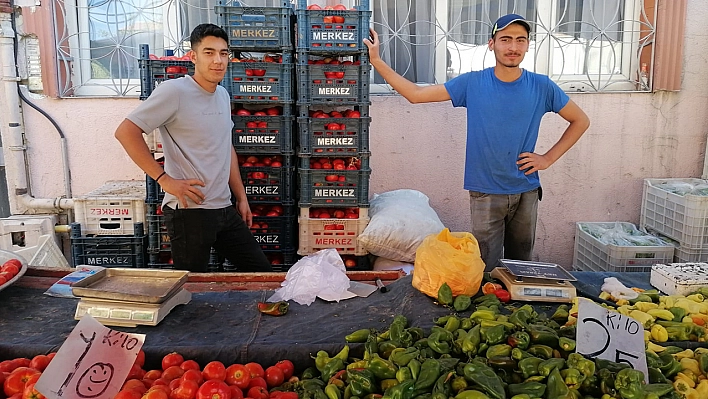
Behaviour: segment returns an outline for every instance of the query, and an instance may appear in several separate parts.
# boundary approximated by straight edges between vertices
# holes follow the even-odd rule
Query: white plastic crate
[[[15,252],[25,248],[38,247],[41,243],[41,237],[44,235],[50,235],[54,240],[54,226],[56,223],[56,216],[52,216],[36,215],[36,217],[26,216],[13,216],[4,219],[0,219],[0,248],[6,250]]]
[[[75,221],[81,224],[82,234],[86,236],[95,235],[134,235],[134,224],[140,222],[145,223],[146,217],[145,199],[146,195],[146,189],[144,180],[136,181],[110,181],[92,192],[74,199]]]
[[[681,263],[704,262],[708,262],[708,248],[704,249],[692,249],[681,246],[675,248],[674,255],[674,261]]]
[[[33,266],[37,266],[57,268],[70,268],[67,258],[63,254],[51,235],[44,235],[40,237],[39,245],[34,247],[22,249],[14,252],[21,255],[26,259],[28,259],[28,265]]]
[[[300,214],[298,218],[299,228],[299,242],[298,255],[309,255],[323,249],[332,248],[336,248],[341,255],[351,255],[360,256],[369,254],[358,241],[359,234],[362,234],[369,222],[368,212],[368,208],[359,208],[359,219],[318,219],[309,217],[309,208],[300,208]]]
[[[685,296],[690,294],[700,288],[708,285],[708,264],[704,263],[670,263],[668,264],[659,264],[652,267],[650,278],[651,285],[668,295],[678,295]]]
[[[576,227],[575,246],[573,264],[574,270],[589,271],[634,272],[649,272],[653,264],[673,262],[674,247],[670,245],[664,246],[624,246],[605,244],[581,228],[584,225],[589,226],[593,225],[609,229],[613,227],[616,222],[577,222]]]
[[[662,189],[660,185],[668,183],[678,184],[682,183],[694,185],[700,184],[704,185],[708,184],[708,180],[690,178],[676,179],[645,179],[644,184],[641,211],[641,226],[645,227],[679,242],[682,247],[694,250],[708,248],[708,196],[687,194],[682,196]]]

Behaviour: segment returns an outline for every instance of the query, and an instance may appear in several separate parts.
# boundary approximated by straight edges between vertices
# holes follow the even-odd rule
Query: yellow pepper
[[[701,348],[696,348],[694,351],[694,356],[701,355],[705,353],[708,353],[708,348],[699,347]]]
[[[708,398],[708,380],[704,379],[700,381],[700,382],[695,388],[695,390],[699,393],[700,397],[707,398]]]
[[[679,361],[684,358],[694,358],[694,354],[693,350],[689,349],[685,349],[684,351],[673,354],[674,358]]]
[[[651,332],[647,330],[644,330],[644,341],[648,343],[646,344],[652,343],[650,342],[651,338]]]
[[[650,309],[646,312],[653,317],[664,320],[669,321],[673,320],[674,315],[673,314],[673,313],[668,310],[664,309]]]
[[[689,294],[686,298],[695,302],[700,303],[704,301],[705,299],[703,295],[698,293],[690,295]]]
[[[686,310],[688,314],[695,313],[700,313],[703,308],[703,306],[696,302],[686,298],[682,298],[675,301],[674,306],[682,308]]]
[[[629,316],[629,313],[633,310],[631,306],[627,305],[623,305],[617,308],[617,312],[625,316]]]
[[[693,358],[681,358],[680,363],[682,371],[686,370],[690,370],[694,375],[698,376],[702,374],[699,364],[698,360],[697,360]]]
[[[668,333],[665,327],[662,326],[658,324],[656,324],[651,327],[651,334],[650,334],[652,339],[657,342],[664,342],[668,341]]]
[[[662,346],[655,344],[652,342],[648,342],[647,345],[647,350],[650,350],[656,353],[660,353],[667,349],[666,348]]]
[[[629,301],[625,299],[620,299],[616,301],[616,304],[619,306],[624,306],[629,305]]]
[[[633,310],[629,312],[629,317],[630,317],[638,321],[642,324],[645,329],[650,327],[654,322],[654,317],[644,312],[637,310]]]
[[[691,378],[687,376],[682,372],[679,372],[674,378],[674,389],[680,393],[683,393],[679,387],[682,382],[687,388],[694,388],[696,385],[695,381]]]
[[[636,302],[634,306],[636,309],[648,313],[648,311],[654,309],[658,309],[659,305],[654,303],[648,302]]]
[[[689,389],[687,393],[684,395],[684,399],[704,399],[704,397],[700,396],[700,394],[694,389]]]
[[[608,300],[612,297],[611,296],[609,293],[603,291],[599,294],[599,298],[604,300]]]
[[[704,302],[699,303],[699,305],[701,308],[701,313],[704,314],[708,314],[708,301],[704,301]]]
[[[691,387],[689,382],[681,378],[675,377],[674,380],[673,384],[675,391],[682,395],[685,395],[689,390],[693,388],[694,387]]]

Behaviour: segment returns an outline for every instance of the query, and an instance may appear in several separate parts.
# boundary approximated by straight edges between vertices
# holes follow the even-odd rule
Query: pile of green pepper
[[[575,326],[565,326],[568,319],[568,305],[561,305],[550,317],[538,313],[529,305],[522,305],[507,316],[500,312],[501,304],[493,293],[471,300],[473,308],[469,317],[452,314],[438,318],[429,331],[409,326],[405,316],[397,315],[384,333],[366,329],[353,332],[345,337],[347,343],[363,344],[363,355],[359,358],[350,357],[348,344],[333,357],[322,350],[315,355],[315,366],[306,370],[299,382],[286,384],[281,389],[295,389],[303,399],[530,399],[536,398],[551,399],[680,399],[669,380],[682,368],[671,355],[675,350],[670,347],[660,355],[647,351],[650,384],[645,384],[643,374],[626,365],[598,359],[590,360],[575,352]],[[455,304],[450,298],[446,298],[447,304]],[[460,309],[466,303],[458,303]]]

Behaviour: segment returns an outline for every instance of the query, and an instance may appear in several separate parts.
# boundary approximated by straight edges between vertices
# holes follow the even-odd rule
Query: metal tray
[[[80,297],[98,298],[121,301],[152,303],[161,303],[170,297],[182,287],[188,278],[188,271],[149,269],[107,268],[72,285],[72,291],[75,296]]]
[[[554,280],[572,281],[576,281],[576,278],[571,275],[570,273],[557,264],[540,262],[524,261],[504,259],[500,259],[500,261],[507,269],[509,273],[517,277],[526,277],[530,278]]]

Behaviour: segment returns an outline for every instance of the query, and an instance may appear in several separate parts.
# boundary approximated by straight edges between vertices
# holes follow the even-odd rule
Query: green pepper
[[[674,375],[670,376],[667,374],[678,367],[680,372],[680,364],[672,355],[668,353],[663,352],[658,356],[661,361],[658,367],[662,373],[663,373],[668,377],[666,378],[670,378]],[[676,364],[679,364],[677,367]]]
[[[558,334],[552,329],[548,327],[541,325],[536,324],[532,324],[528,326],[527,332],[529,333],[531,343],[539,345],[545,345],[549,346],[553,348],[557,348],[559,339]]]
[[[673,326],[665,327],[668,334],[668,339],[671,341],[688,341],[692,339],[690,337],[692,329],[691,326],[685,325],[680,326]]]
[[[643,386],[643,391],[647,394],[654,394],[658,396],[658,397],[662,397],[667,394],[674,390],[673,385],[669,383],[651,383]]]
[[[558,341],[558,345],[563,351],[567,352],[571,352],[575,350],[576,346],[576,341],[573,339],[568,338],[564,337],[560,337]]]
[[[672,307],[668,309],[674,316],[673,321],[676,322],[680,322],[682,321],[684,317],[686,317],[688,313],[687,313],[686,309],[678,307]]]
[[[570,391],[568,387],[565,383],[558,369],[559,368],[554,368],[548,376],[546,387],[547,387],[546,399],[564,399],[569,397]]]
[[[530,396],[531,395],[525,394],[519,394],[512,396],[511,399],[535,399]]]
[[[630,299],[629,300],[630,305],[634,305],[638,302],[649,302],[649,303],[653,302],[651,297],[650,296],[643,293],[640,293],[636,298]]]
[[[413,345],[415,347],[419,349],[428,348],[428,346],[429,348],[427,336],[426,338],[422,338],[416,341]]]
[[[394,318],[389,328],[390,338],[392,341],[400,343],[402,347],[406,347],[413,343],[411,332],[407,331],[408,321],[406,317],[402,315],[398,315],[394,317]]]
[[[464,368],[464,376],[467,381],[474,383],[480,387],[486,394],[495,399],[505,399],[506,397],[503,383],[500,377],[489,367],[477,361],[470,361]]]
[[[324,367],[322,371],[322,377],[323,381],[328,381],[337,372],[345,369],[345,365],[343,361],[339,358],[332,358]]]
[[[628,364],[624,363],[618,363],[603,359],[597,358],[594,359],[596,366],[596,370],[606,369],[613,373],[616,373],[623,369],[632,367]]]
[[[673,361],[668,368],[664,373],[666,377],[666,378],[671,379],[682,370],[682,366],[681,366],[680,362],[674,359]]]
[[[565,360],[561,358],[551,358],[541,362],[538,367],[538,374],[544,376],[549,376],[552,371],[555,368],[559,370],[563,369],[565,365]]]
[[[315,359],[315,365],[317,369],[321,372],[322,372],[324,368],[331,360],[328,353],[325,351],[321,350],[317,352]]]
[[[409,347],[404,349],[402,348],[398,348],[394,349],[388,359],[398,366],[406,366],[411,360],[416,358],[420,354],[420,350],[414,347]]]
[[[459,318],[455,316],[451,316],[447,321],[444,327],[444,329],[449,331],[452,332],[456,331],[460,326],[461,322]]]
[[[345,341],[349,343],[363,343],[367,341],[371,331],[370,329],[361,329],[356,331],[355,331],[345,336]]]
[[[535,357],[527,352],[518,348],[513,348],[511,352],[511,358],[518,361],[526,358]]]
[[[511,323],[507,321],[499,320],[498,319],[502,317],[497,315],[497,319],[493,320],[481,320],[480,323],[482,328],[489,327],[494,327],[498,325],[502,325],[504,327],[505,331],[509,333],[513,332],[516,327]]]
[[[559,328],[558,333],[559,331],[559,336],[567,337],[568,338],[575,339],[575,338],[577,334],[577,329],[575,324],[568,326],[563,325]]]
[[[496,345],[490,346],[486,352],[485,356],[488,360],[493,357],[510,357],[512,348],[509,344],[498,344]]]
[[[349,356],[350,346],[346,345],[331,359],[339,359],[345,362],[348,360]]]
[[[407,367],[411,370],[412,379],[417,380],[418,377],[420,373],[421,367],[421,363],[417,359],[413,359],[408,363]]]
[[[513,333],[508,337],[507,342],[509,345],[515,348],[517,347],[523,350],[527,349],[530,343],[530,338],[529,334],[523,331],[518,331]]]
[[[649,368],[653,367],[657,368],[663,363],[661,359],[655,352],[648,350],[645,353],[645,354],[647,365]]]
[[[431,358],[435,358],[439,355],[438,354],[430,348],[428,347],[427,347],[420,350],[420,354],[419,359],[423,360],[426,359]]]
[[[422,363],[420,373],[418,377],[415,382],[415,388],[414,388],[416,392],[425,392],[431,389],[439,377],[441,373],[439,361],[435,359],[427,359]]]
[[[392,379],[396,377],[397,368],[394,363],[377,355],[373,355],[369,360],[369,364],[367,369],[371,371],[377,379],[381,380],[386,379]]]
[[[444,357],[449,355],[442,355],[437,359],[440,366],[441,373],[444,373],[455,369],[455,366],[460,362],[460,358],[448,357]]]
[[[629,368],[619,370],[615,378],[615,387],[619,392],[623,399],[644,399],[644,394],[643,388],[644,380],[643,372]]]
[[[516,384],[512,384],[508,385],[509,394],[513,395],[526,394],[534,398],[542,398],[546,390],[546,384],[541,383],[537,382],[526,382],[524,383]]]
[[[477,324],[469,330],[461,345],[462,352],[468,356],[474,356],[477,352],[478,347],[481,341],[481,334],[480,332],[481,328],[479,324]]]
[[[498,325],[493,327],[483,327],[480,329],[481,339],[485,342],[491,346],[500,343],[504,341],[506,337],[504,325]]]
[[[442,373],[436,381],[434,385],[432,390],[433,396],[441,394],[444,399],[446,399],[452,394],[451,380],[454,375],[454,372],[448,372],[446,373]]]
[[[425,334],[422,328],[418,327],[410,327],[406,330],[411,334],[412,340],[412,342],[415,342],[425,336]]]
[[[615,373],[606,368],[599,368],[597,374],[600,381],[600,391],[605,394],[615,397],[616,393],[614,382],[615,382]],[[597,361],[597,357],[595,360]]]
[[[476,390],[465,390],[456,395],[454,399],[490,399],[490,397],[484,393],[481,392]]]
[[[567,362],[567,367],[577,369],[582,372],[585,376],[589,378],[595,374],[596,367],[595,363],[591,360],[585,358],[581,355],[577,353],[572,353],[568,355]]]
[[[579,389],[586,377],[580,370],[573,368],[567,368],[561,370],[561,375],[563,378],[565,383],[569,388],[574,389]]]
[[[307,367],[303,372],[301,376],[301,380],[304,380],[316,378],[320,376],[320,372],[317,368],[313,367]]]
[[[479,306],[470,316],[469,318],[474,321],[478,323],[479,323],[483,320],[486,320],[491,321],[495,320],[496,314],[497,313],[491,310],[480,309]]]
[[[377,354],[379,350],[379,343],[378,338],[376,334],[370,333],[368,336],[366,341],[364,345],[364,359],[368,360],[373,354]]]
[[[378,346],[378,354],[385,358],[389,358],[395,349],[401,347],[400,343],[399,343],[395,341],[392,341],[388,340],[390,341],[385,341],[378,343],[377,348]]]
[[[468,318],[462,318],[461,321],[460,328],[461,328],[465,330],[470,330],[474,325],[474,321]]]
[[[649,383],[654,384],[670,383],[670,382],[663,374],[658,368],[650,367],[648,369],[648,377]]]
[[[708,353],[702,353],[696,357],[699,363],[699,367],[703,374],[708,374]],[[696,358],[695,355],[694,358]]]
[[[555,311],[551,317],[551,319],[558,322],[559,323],[565,324],[568,320],[569,316],[569,309],[568,305],[564,304],[561,304]]]
[[[351,370],[347,370],[347,380],[351,388],[351,392],[353,396],[363,397],[368,394],[376,392],[376,384],[375,377],[372,372],[366,369],[353,369]]]
[[[536,312],[529,306],[525,305],[515,310],[509,317],[509,322],[515,325],[518,329],[525,330],[528,328],[528,323],[534,316],[532,315]]]
[[[399,383],[408,380],[412,380],[414,379],[410,368],[406,366],[402,366],[404,367],[400,367],[396,373],[396,379]]]
[[[433,326],[430,334],[427,339],[428,339],[428,345],[431,349],[440,354],[444,354],[449,353],[451,348],[450,344],[454,338],[451,332],[442,328],[435,326]]]
[[[528,353],[534,356],[546,359],[553,357],[553,348],[546,345],[531,345],[527,350]]]
[[[305,391],[323,390],[327,384],[319,378],[313,378],[311,379],[305,379],[301,380],[296,383],[296,388]]]
[[[433,320],[433,322],[434,324],[442,327],[443,326],[446,324],[448,319],[454,316],[452,315],[444,315],[446,316],[437,317],[439,318]]]
[[[599,378],[595,375],[588,376],[586,375],[584,380],[581,385],[580,391],[586,395],[599,397],[603,395],[599,388]]]
[[[478,346],[477,355],[478,356],[484,356],[489,346],[485,341]]]
[[[508,356],[494,356],[489,358],[487,362],[489,366],[490,366],[496,369],[503,369],[509,372],[511,372],[515,370],[517,366],[517,362]]]
[[[524,379],[526,379],[534,375],[538,375],[538,367],[543,361],[542,359],[534,357],[528,357],[518,361],[518,367]]]
[[[490,306],[485,304],[489,303],[496,304],[498,305],[501,304],[501,303],[498,298],[494,293],[489,293],[491,294],[486,294],[482,296],[478,297],[473,300],[473,303],[477,304],[477,306]]]
[[[397,399],[412,399],[413,397],[414,387],[415,381],[411,380],[407,380],[390,388],[385,391],[384,398]]]
[[[325,388],[324,392],[327,395],[328,399],[342,399],[342,393],[338,387],[336,385],[332,384],[328,384]]]
[[[468,387],[468,383],[467,382],[463,376],[457,376],[451,380],[451,386],[452,392],[456,394],[464,390]]]
[[[669,345],[671,346],[665,346],[665,350],[661,352],[663,353],[661,354],[671,354],[671,355],[679,353],[683,351],[684,351],[684,349],[680,347]]]
[[[451,289],[447,283],[443,283],[440,287],[438,291],[437,300],[438,298],[438,303],[444,306],[449,306],[453,304],[453,297]]]
[[[396,379],[387,379],[379,381],[379,384],[381,391],[385,392],[390,388],[391,388],[399,384],[399,381]]]
[[[469,296],[465,295],[459,295],[454,299],[453,306],[456,312],[462,312],[468,309],[471,305],[471,299]]]

